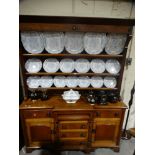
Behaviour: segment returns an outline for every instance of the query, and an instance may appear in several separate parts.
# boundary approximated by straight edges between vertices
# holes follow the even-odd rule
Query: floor
[[[90,153],[89,155],[133,155],[134,150],[135,146],[135,140],[136,139],[132,138],[129,140],[121,140],[120,145],[120,152],[118,153],[113,152],[111,149],[99,148],[95,150],[96,151]],[[25,153],[25,149],[24,148],[20,151],[19,155],[52,155],[45,150],[35,150],[31,153]],[[61,152],[61,155],[86,155],[86,154],[80,151],[65,151]]]

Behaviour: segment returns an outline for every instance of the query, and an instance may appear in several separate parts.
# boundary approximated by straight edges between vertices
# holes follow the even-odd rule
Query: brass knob
[[[82,133],[81,132],[80,137],[84,137],[86,136]]]
[[[78,30],[78,28],[75,24],[74,26],[73,24],[72,29],[74,31]]]
[[[34,112],[33,117],[36,117],[38,115],[35,113]]]
[[[120,116],[119,115],[119,113],[117,112],[113,115],[116,117]]]
[[[80,142],[80,145],[85,145],[87,143],[85,142]]]
[[[51,113],[50,110],[47,114],[47,117],[51,117]]]
[[[101,116],[101,113],[100,112],[96,112],[96,116]]]
[[[81,127],[79,128],[84,129],[85,127],[85,125],[81,125]]]

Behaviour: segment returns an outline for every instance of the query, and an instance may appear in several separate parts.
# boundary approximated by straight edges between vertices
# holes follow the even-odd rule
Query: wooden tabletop
[[[22,109],[53,109],[54,111],[57,110],[88,110],[110,108],[127,108],[127,106],[122,102],[113,103],[109,103],[106,105],[92,105],[88,102],[86,98],[82,96],[81,97],[76,103],[72,104],[67,103],[63,100],[61,96],[60,95],[58,96],[53,96],[49,99],[45,101],[39,100],[41,99],[35,100],[28,99],[23,101],[19,108]]]

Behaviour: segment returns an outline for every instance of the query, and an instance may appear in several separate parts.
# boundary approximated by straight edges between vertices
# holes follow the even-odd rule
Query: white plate
[[[118,54],[122,53],[122,52],[124,48],[127,37],[127,35],[125,34],[108,34],[107,37],[107,41],[108,39],[107,43],[105,47],[105,52],[108,54],[118,55]]]
[[[74,60],[67,58],[63,59],[60,61],[60,70],[65,73],[71,73],[74,69]]]
[[[109,73],[114,74],[120,73],[119,72],[121,68],[121,66],[118,60],[114,59],[110,59],[106,61],[106,69]]]
[[[87,59],[79,58],[81,59],[77,59],[75,62],[75,70],[80,73],[87,73],[90,69],[90,64],[88,60]]]
[[[40,79],[40,86],[43,88],[48,88],[52,86],[53,84],[53,80],[51,76],[42,76]]]
[[[99,76],[94,76],[92,77],[91,78],[91,83],[92,87],[97,88],[101,88],[103,85],[103,78]]]
[[[63,32],[46,32],[44,33],[45,41],[45,47],[46,51],[48,51],[50,53],[54,54],[61,53],[63,51],[64,47],[64,36]]]
[[[103,73],[105,70],[105,64],[103,60],[99,59],[93,59],[90,64],[91,70],[95,73]]]
[[[40,32],[21,32],[21,39],[23,46],[27,52],[35,54],[37,53],[41,53],[44,49],[44,38],[42,33]]]
[[[27,72],[32,73],[36,73],[40,71],[42,67],[42,63],[41,60],[40,60],[36,58],[30,58],[32,59],[28,59],[25,64],[25,68]]]
[[[57,87],[65,87],[66,85],[66,80],[65,76],[55,76],[54,79],[54,85]]]
[[[68,52],[72,54],[77,54],[82,52],[84,48],[83,43],[83,38],[84,34],[79,32],[66,32],[65,37],[65,47]]]
[[[89,54],[100,54],[103,50],[107,41],[106,34],[104,33],[86,33],[84,37],[84,45],[85,51]]]
[[[43,64],[43,67],[46,72],[50,73],[54,73],[58,71],[59,67],[59,61],[55,58],[49,58],[45,60]]]
[[[108,88],[115,88],[117,84],[116,78],[114,77],[105,77],[104,80],[104,85]]]
[[[27,78],[27,81],[26,81],[29,88],[38,88],[40,84],[40,77],[38,76],[31,76]]]
[[[78,77],[74,76],[68,76],[66,79],[66,83],[67,87],[77,87],[78,85]]]
[[[87,76],[80,76],[79,79],[79,87],[84,88],[88,88],[90,84],[90,78]]]

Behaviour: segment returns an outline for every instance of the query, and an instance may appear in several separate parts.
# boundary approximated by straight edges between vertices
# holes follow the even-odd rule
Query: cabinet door
[[[39,118],[37,119],[27,119],[25,120],[28,139],[29,145],[32,146],[38,146],[38,147],[42,145],[53,141],[54,139],[53,131],[54,129],[53,119],[49,118]]]
[[[118,134],[119,134],[120,118],[95,118],[93,125],[92,142],[92,147],[108,147],[112,146],[110,147],[116,146]]]

